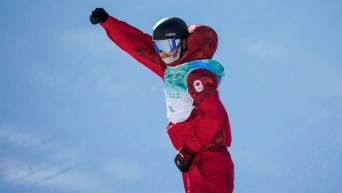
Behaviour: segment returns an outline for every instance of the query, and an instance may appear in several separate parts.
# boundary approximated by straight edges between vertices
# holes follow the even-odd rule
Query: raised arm
[[[109,15],[101,8],[97,8],[92,12],[91,19],[92,24],[97,22],[92,22],[92,18],[100,17],[100,21],[96,21],[104,28],[107,33],[108,37],[119,47],[148,68],[162,78],[165,67],[160,58],[158,54],[155,52],[151,36],[130,25],[123,21],[117,19]],[[101,19],[101,13],[104,18]]]

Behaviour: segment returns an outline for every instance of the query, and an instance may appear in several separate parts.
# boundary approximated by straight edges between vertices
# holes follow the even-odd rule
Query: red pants
[[[226,148],[224,148],[217,151],[201,151],[197,153],[190,167],[189,172],[182,173],[183,181],[186,193],[232,193],[234,188],[234,165],[232,160]]]

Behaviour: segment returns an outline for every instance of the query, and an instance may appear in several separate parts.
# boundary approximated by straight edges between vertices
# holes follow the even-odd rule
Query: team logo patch
[[[201,80],[195,80],[193,84],[194,88],[195,88],[196,92],[201,92],[204,88],[204,87]]]

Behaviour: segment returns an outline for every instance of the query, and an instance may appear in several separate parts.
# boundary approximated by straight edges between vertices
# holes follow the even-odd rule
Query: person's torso
[[[164,72],[164,88],[166,100],[167,110],[167,115],[169,122],[176,123],[184,121],[189,117],[191,113],[194,108],[194,100],[188,92],[187,79],[188,75],[194,70],[200,68],[210,71],[216,74],[219,82],[223,75],[224,69],[222,65],[218,62],[214,60],[208,59],[203,59],[201,60],[197,60],[179,65],[174,67],[167,66]]]

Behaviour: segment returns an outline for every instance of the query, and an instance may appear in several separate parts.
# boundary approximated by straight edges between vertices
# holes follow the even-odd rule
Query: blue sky
[[[226,76],[221,88],[221,98],[229,113],[233,136],[233,143],[230,150],[235,163],[235,192],[282,193],[341,193],[342,125],[342,37],[342,2],[337,0],[274,0],[255,1],[251,0],[235,1],[172,1],[174,6],[164,5],[159,1],[83,1],[3,0],[0,19],[0,192],[9,193],[33,192],[38,193],[91,193],[95,192],[110,193],[162,192],[174,193],[183,191],[180,174],[173,163],[175,152],[165,132],[166,120],[162,80],[156,76],[115,46],[107,37],[103,28],[89,24],[89,13],[96,7],[103,7],[112,15],[137,27],[146,33],[150,33],[155,22],[166,16],[179,16],[189,24],[199,23],[211,26],[218,32],[219,46],[214,58],[225,66]]]

